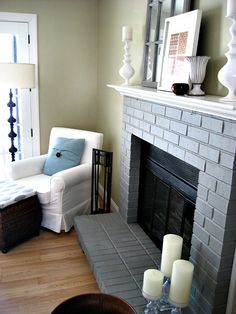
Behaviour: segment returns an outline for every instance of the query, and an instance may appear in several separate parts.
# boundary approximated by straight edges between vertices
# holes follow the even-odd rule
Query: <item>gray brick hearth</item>
[[[137,223],[127,224],[119,213],[108,213],[110,214],[84,215],[75,217],[74,224],[78,239],[78,241],[88,260],[97,282],[100,289],[103,293],[108,293],[114,295],[123,299],[133,306],[137,314],[143,314],[147,303],[142,294],[143,276],[145,270],[151,268],[160,268],[161,256],[161,252]],[[183,311],[184,314],[190,314],[189,308],[185,308]],[[164,314],[170,314],[170,311],[165,311]]]
[[[105,293],[109,293],[115,295],[124,299],[134,307],[137,313],[143,313],[145,307],[147,302],[142,295],[143,274],[146,269],[151,268],[160,268],[160,262],[161,252],[152,242],[138,224],[127,224],[121,216],[117,213],[111,213],[111,214],[87,215],[75,217],[75,227],[80,245],[87,257],[101,291]]]
[[[191,254],[190,259],[195,266],[193,287],[190,308],[198,314],[224,314],[226,306],[229,283],[235,247],[236,233],[236,190],[235,159],[236,137],[236,121],[211,115],[173,107],[158,103],[150,102],[125,96],[123,112],[123,127],[121,161],[121,175],[120,188],[121,192],[120,203],[120,212],[127,222],[132,223],[137,221],[137,215],[139,179],[139,155],[141,139],[150,143],[199,169],[199,178],[193,232]]]

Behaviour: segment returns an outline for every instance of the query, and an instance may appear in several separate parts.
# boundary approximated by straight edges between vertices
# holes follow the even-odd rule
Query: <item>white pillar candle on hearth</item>
[[[127,40],[131,41],[133,39],[133,35],[132,28],[129,26],[123,26],[122,29],[122,41],[126,41]]]
[[[160,298],[162,293],[162,288],[164,276],[159,270],[155,269],[148,269],[144,272],[143,281],[143,286],[142,290],[144,295],[148,298],[150,297],[150,299],[155,298]]]
[[[177,235],[173,234],[168,234],[164,236],[163,241],[162,251],[161,264],[161,272],[163,272],[166,277],[171,277],[173,262],[181,258],[183,242],[183,238]]]
[[[169,295],[169,299],[170,303],[178,307],[185,307],[188,305],[190,296],[193,276],[194,268],[193,264],[191,262],[184,260],[176,260],[173,264],[173,268],[172,272],[170,290]]]
[[[227,0],[227,16],[229,16],[236,15],[236,0]]]

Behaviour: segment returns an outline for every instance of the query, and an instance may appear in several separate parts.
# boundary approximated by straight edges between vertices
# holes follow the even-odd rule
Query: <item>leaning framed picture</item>
[[[168,18],[165,21],[164,33],[163,38],[163,44],[161,53],[159,74],[158,85],[158,89],[161,90],[171,91],[171,87],[173,83],[188,83],[189,79],[189,73],[187,64],[185,61],[185,56],[192,56],[196,55],[201,21],[202,11],[200,10],[195,10],[189,12]]]

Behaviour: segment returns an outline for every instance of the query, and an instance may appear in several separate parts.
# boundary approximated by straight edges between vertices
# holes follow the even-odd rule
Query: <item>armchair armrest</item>
[[[72,168],[68,169],[58,172],[51,177],[51,185],[52,189],[59,190],[67,189],[82,182],[90,179],[91,178],[92,170],[92,163],[85,163]]]
[[[46,161],[47,154],[46,154],[38,156],[32,157],[25,159],[16,161],[11,163],[9,167],[9,174],[11,179],[15,180],[26,177],[37,175],[42,173],[45,161]]]

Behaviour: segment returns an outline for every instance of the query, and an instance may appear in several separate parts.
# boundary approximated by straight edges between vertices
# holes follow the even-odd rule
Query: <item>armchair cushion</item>
[[[44,175],[52,175],[60,171],[74,167],[80,164],[81,159],[83,154],[85,143],[85,139],[76,139],[59,137],[57,138],[53,147],[46,160],[43,171]]]

